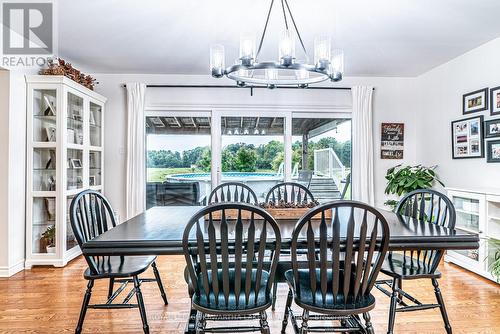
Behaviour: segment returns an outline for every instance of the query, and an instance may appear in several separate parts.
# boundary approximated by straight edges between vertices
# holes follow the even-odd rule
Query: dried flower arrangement
[[[57,58],[57,65],[52,58],[48,60],[48,68],[40,70],[40,74],[45,75],[61,75],[65,76],[78,83],[92,90],[93,90],[96,83],[96,79],[88,75],[83,74],[78,70],[74,68],[71,64],[60,58]]]
[[[320,204],[319,203],[318,201],[303,201],[299,203],[294,203],[286,202],[283,200],[281,200],[277,202],[270,201],[268,202],[259,203],[259,206],[264,209],[275,208],[279,209],[288,208],[294,209],[299,208],[312,208]]]

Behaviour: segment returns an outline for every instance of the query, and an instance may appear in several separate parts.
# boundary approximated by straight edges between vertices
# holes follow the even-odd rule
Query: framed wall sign
[[[500,140],[493,140],[487,142],[487,162],[492,163],[496,163],[500,162]]]
[[[452,146],[453,150],[452,155],[453,159],[476,158],[484,158],[483,125],[483,121],[484,117],[483,115],[455,121],[451,122],[452,138]]]
[[[492,116],[495,115],[500,115],[500,86],[490,89],[490,112]]]
[[[381,128],[381,159],[403,159],[404,149],[404,123],[382,123]]]
[[[468,114],[486,110],[488,110],[488,87],[483,89],[479,90],[463,95],[463,114]]]
[[[500,118],[496,118],[498,119],[493,119],[486,121],[485,122],[485,138],[489,138],[500,137]]]

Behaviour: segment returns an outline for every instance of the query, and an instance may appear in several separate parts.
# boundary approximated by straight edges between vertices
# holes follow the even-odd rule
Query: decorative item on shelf
[[[55,220],[55,216],[56,208],[55,198],[45,198],[45,206],[48,220],[51,221]]]
[[[94,125],[95,127],[96,123],[95,116],[94,117],[94,113],[91,109],[89,115],[89,121],[90,125]]]
[[[82,176],[78,175],[77,177],[76,175],[76,184],[77,188],[79,188],[83,187],[83,180]]]
[[[80,159],[75,158],[71,158],[70,160],[71,164],[71,168],[77,169],[81,169],[82,168],[82,164]]]
[[[56,154],[55,150],[50,150],[49,153],[49,158],[45,166],[45,169],[53,169],[55,168]]]
[[[490,113],[492,116],[496,115],[500,115],[500,86],[489,89],[491,90],[490,91]]]
[[[401,164],[387,170],[386,176],[385,177],[387,181],[387,185],[385,189],[385,194],[401,196],[415,190],[431,188],[434,184],[436,182],[444,187],[444,184],[440,180],[435,171],[437,166],[426,167],[421,165],[411,166],[402,166]],[[399,201],[396,200],[387,200],[384,204],[394,209]]]
[[[78,83],[92,90],[94,89],[95,84],[97,84],[96,79],[95,79],[89,75],[85,75],[78,70],[74,68],[71,64],[60,58],[57,59],[57,65],[51,57],[47,62],[48,64],[48,68],[40,70],[40,74],[45,75],[61,75],[65,76]]]
[[[47,126],[46,128],[45,126],[45,131],[46,141],[49,142],[55,142],[56,140],[56,128],[51,126]]]
[[[96,184],[96,176],[94,175],[90,175],[89,178],[89,186],[95,186]]]
[[[478,158],[484,158],[483,126],[483,122],[484,116],[475,116],[470,118],[454,121],[451,123],[452,137],[452,144],[453,150],[452,155],[453,159]]]
[[[55,191],[56,189],[56,183],[55,179],[53,175],[51,175],[48,177],[47,184],[47,191]]]
[[[56,114],[55,107],[53,103],[53,102],[50,101],[48,96],[46,94],[44,97],[45,104],[46,102],[47,107],[44,112],[43,115],[46,116],[55,116]]]
[[[210,49],[210,69],[212,77],[219,78],[225,76],[235,81],[238,86],[242,87],[248,84],[264,85],[271,89],[281,86],[295,86],[304,89],[310,85],[328,80],[335,82],[342,80],[344,72],[344,55],[341,49],[332,49],[330,37],[321,36],[314,39],[314,63],[310,63],[308,54],[287,0],[281,0],[281,9],[277,8],[283,16],[284,25],[278,47],[279,52],[277,61],[261,61],[260,57],[272,10],[276,1],[272,0],[270,5],[257,50],[254,35],[242,35],[240,39],[239,57],[233,66],[225,68],[225,51],[223,45],[212,45]],[[304,59],[300,61],[296,60],[295,45],[296,39],[300,44]]]
[[[500,118],[496,118],[498,119],[493,119],[486,121],[485,122],[485,138],[487,138],[500,137]]]
[[[404,123],[382,123],[381,128],[381,159],[403,159],[404,147]]]
[[[468,93],[463,95],[463,113],[464,115],[481,111],[488,110],[488,87],[483,89]]]
[[[42,237],[44,240],[46,244],[46,252],[49,253],[53,254],[56,252],[55,241],[56,234],[56,230],[54,225],[50,225],[52,226],[47,227],[46,231],[42,233]]]
[[[77,132],[76,137],[76,144],[83,145],[83,133],[81,132]]]
[[[75,139],[75,130],[71,128],[68,128],[67,131],[67,139],[68,143],[72,143],[72,144],[76,142]]]
[[[491,141],[487,141],[487,162],[490,163],[499,163],[500,161],[500,140],[493,140]]]

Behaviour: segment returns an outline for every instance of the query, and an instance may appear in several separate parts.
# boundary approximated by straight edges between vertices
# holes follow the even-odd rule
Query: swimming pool
[[[283,180],[283,176],[276,173],[258,172],[222,172],[221,183],[233,181],[242,182],[248,185],[256,194],[259,199],[262,199],[270,188],[279,182]],[[204,196],[210,194],[212,188],[211,183],[211,173],[186,173],[184,174],[174,174],[166,177],[166,182],[199,182],[201,195]]]

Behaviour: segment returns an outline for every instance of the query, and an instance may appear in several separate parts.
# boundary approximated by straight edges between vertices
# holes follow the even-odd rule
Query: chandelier
[[[210,46],[210,65],[212,77],[219,78],[225,76],[236,81],[237,85],[243,87],[248,84],[255,85],[264,85],[271,89],[280,86],[296,86],[300,88],[307,88],[310,84],[314,84],[328,80],[335,82],[342,80],[344,69],[344,57],[342,49],[331,49],[331,39],[327,36],[319,36],[314,39],[314,63],[310,64],[308,55],[287,0],[281,0],[281,6],[284,22],[284,28],[278,48],[279,61],[260,61],[259,57],[267,30],[270,17],[275,1],[271,0],[264,28],[256,51],[255,38],[251,35],[242,35],[240,39],[239,57],[233,66],[225,68],[225,53],[224,46],[219,44]],[[295,55],[295,38],[293,30],[295,33],[305,57],[305,61],[298,62]],[[290,22],[294,29],[290,30]]]

